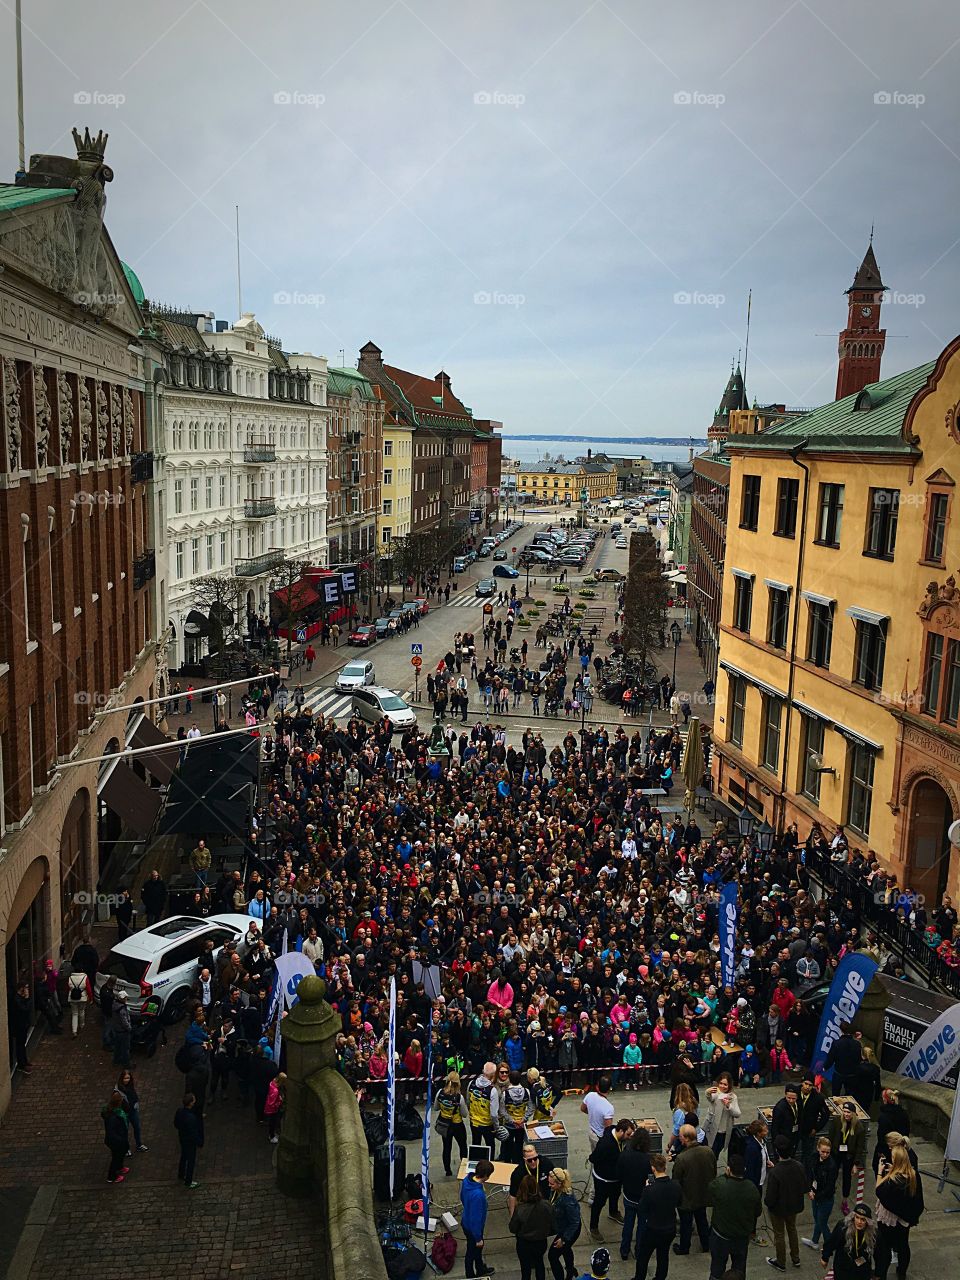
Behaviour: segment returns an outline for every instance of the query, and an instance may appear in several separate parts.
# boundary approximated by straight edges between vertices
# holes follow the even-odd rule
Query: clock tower
[[[880,326],[880,310],[885,289],[873,251],[871,234],[870,243],[852,284],[846,292],[848,299],[848,316],[846,328],[840,333],[838,348],[839,362],[836,395],[837,400],[860,391],[866,386],[879,380],[881,360],[884,348],[886,333]]]

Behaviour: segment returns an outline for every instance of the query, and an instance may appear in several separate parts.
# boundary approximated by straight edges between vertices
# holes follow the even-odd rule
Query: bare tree
[[[246,592],[245,582],[232,575],[222,574],[212,574],[198,579],[194,585],[194,600],[197,608],[207,616],[210,627],[208,647],[211,654],[220,652],[235,634],[244,615]]]

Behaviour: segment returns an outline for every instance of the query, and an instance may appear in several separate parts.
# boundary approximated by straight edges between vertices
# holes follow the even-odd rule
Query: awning
[[[872,740],[855,730],[838,722],[834,721],[832,723],[835,730],[842,736],[855,744],[865,746],[877,753],[883,752],[883,745]]]
[[[155,747],[162,747],[166,749],[145,753],[137,758],[156,780],[162,783],[168,783],[176,768],[179,755],[179,746],[171,742],[151,720],[145,716],[138,725],[128,745],[132,748]]]
[[[836,604],[836,599],[804,589],[801,593],[802,598],[812,603],[821,605],[832,609]]]
[[[99,792],[100,797],[122,821],[125,827],[138,835],[146,835],[151,829],[156,819],[162,800],[160,793],[147,785],[122,761],[117,761]]]
[[[817,719],[827,724],[833,724],[832,718],[800,701],[794,699],[793,706],[802,713],[812,718]]]
[[[730,571],[733,576],[746,580],[753,581],[755,578],[755,574],[738,568],[733,567]]]
[[[291,587],[291,602],[290,607],[295,610],[300,610],[320,605],[320,597],[309,582],[301,578]],[[283,608],[287,608],[288,588],[282,587],[271,593],[271,601]]]
[[[199,611],[195,609],[189,612],[184,622],[183,630],[185,635],[192,637],[207,636],[211,630],[208,618]]]
[[[769,578],[764,578],[764,584],[769,588],[787,593],[792,592],[792,586]]]
[[[226,738],[216,736],[188,747],[184,763],[172,779],[166,808],[157,834],[209,835],[222,834],[246,841],[248,835],[251,794],[250,783],[256,784],[259,774],[260,737],[242,735]]]
[[[876,612],[855,606],[851,606],[846,609],[847,616],[851,617],[854,621],[866,623],[880,627],[884,627],[889,620],[889,615]]]
[[[783,692],[765,683],[752,674],[742,670],[725,661],[721,661],[719,665],[730,674],[743,679],[752,686],[769,696],[785,700],[788,696]]]

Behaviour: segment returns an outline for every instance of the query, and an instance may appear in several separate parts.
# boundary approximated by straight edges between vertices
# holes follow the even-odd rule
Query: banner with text
[[[723,987],[734,987],[736,962],[735,957],[736,938],[739,917],[738,896],[738,887],[735,881],[726,884],[722,887],[720,897],[720,916],[719,925],[721,966]]]
[[[940,1083],[960,1058],[960,1002],[940,1015],[906,1053],[898,1069],[899,1074],[928,1083]]]
[[[824,1063],[834,1042],[840,1038],[840,1023],[852,1023],[865,993],[878,969],[878,964],[872,957],[862,953],[851,952],[842,959],[836,971],[824,1008],[815,1043],[811,1066],[814,1073],[832,1077],[833,1068],[824,1073]]]

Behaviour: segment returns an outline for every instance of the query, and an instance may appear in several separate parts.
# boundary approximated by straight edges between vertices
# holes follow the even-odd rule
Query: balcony
[[[265,440],[247,441],[244,447],[244,462],[255,464],[276,462],[276,449],[274,444]]]
[[[154,456],[151,451],[132,454],[130,466],[131,480],[133,484],[152,482],[154,471]]]
[[[235,560],[235,576],[243,578],[251,578],[274,572],[280,567],[284,560],[283,551],[275,550],[254,557]]]
[[[362,442],[362,432],[356,431],[348,431],[343,433],[341,440],[341,449],[354,449],[359,447]]]
[[[276,514],[276,500],[272,497],[247,498],[244,503],[244,519],[258,519],[272,516]]]
[[[139,590],[156,576],[156,562],[154,549],[144,551],[140,556],[135,558],[133,566],[133,590]]]

